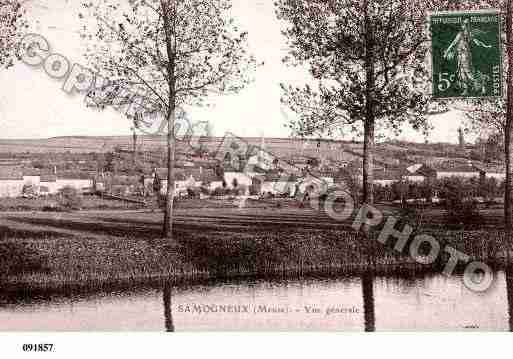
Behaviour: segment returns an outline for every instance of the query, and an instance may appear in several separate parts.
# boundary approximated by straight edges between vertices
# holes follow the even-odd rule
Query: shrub
[[[229,189],[225,188],[216,188],[212,191],[212,195],[215,196],[224,196],[229,195],[231,191]]]
[[[59,191],[59,198],[58,202],[61,208],[68,210],[80,210],[82,206],[82,197],[76,189],[72,187],[67,186]]]
[[[199,189],[200,193],[204,195],[210,195],[211,193],[211,192],[208,187],[204,186],[201,186]]]
[[[423,227],[426,223],[425,222],[425,207],[419,206],[408,204],[406,206],[402,207],[399,213],[400,223],[395,227],[401,228],[405,225],[411,226],[415,232],[421,231]]]
[[[23,196],[23,197],[32,198],[37,197],[37,190],[35,186],[31,185],[24,185],[22,190]]]
[[[478,184],[471,181],[465,180],[458,178],[449,178],[444,180],[440,184],[440,196],[445,199],[445,205],[447,212],[447,225],[452,226],[456,226],[459,228],[471,226],[479,224],[482,220],[477,203],[474,198],[477,194],[478,188]]]
[[[187,190],[187,194],[188,198],[195,199],[199,199],[200,197],[201,192],[199,188],[194,188],[188,187]]]

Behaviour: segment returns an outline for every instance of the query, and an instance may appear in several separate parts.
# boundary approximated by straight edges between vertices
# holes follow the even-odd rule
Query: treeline
[[[481,199],[485,202],[492,202],[495,198],[504,196],[505,183],[494,178],[469,178],[451,177],[449,178],[428,180],[423,182],[411,182],[405,181],[395,183],[389,186],[385,186],[378,184],[374,184],[375,197],[378,202],[384,202],[416,200],[428,203],[443,201],[449,201],[456,196],[462,200]]]

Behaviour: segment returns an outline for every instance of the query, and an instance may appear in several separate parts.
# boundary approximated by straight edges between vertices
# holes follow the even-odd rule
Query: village
[[[181,199],[193,199],[241,197],[254,199],[285,198],[294,198],[303,200],[314,195],[321,196],[330,191],[341,190],[354,194],[358,192],[362,182],[362,156],[357,144],[307,140],[294,143],[298,151],[274,143],[284,141],[277,139],[253,139],[253,150],[234,159],[227,152],[221,161],[216,157],[215,146],[221,140],[213,139],[209,147],[205,138],[202,150],[181,151],[174,172],[174,195]],[[118,145],[106,153],[75,153],[64,159],[55,154],[3,154],[0,160],[0,198],[22,198],[35,200],[59,195],[65,188],[71,188],[81,195],[113,196],[115,200],[139,201],[143,203],[157,194],[164,196],[167,191],[167,168],[163,167],[164,157],[155,147],[146,150],[135,142],[124,147]],[[476,190],[472,193],[475,200],[501,201],[505,170],[503,166],[470,158],[471,151],[461,143],[454,147],[456,152],[445,157],[430,155],[395,156],[377,155],[373,176],[376,197],[379,202],[394,203],[411,201],[440,202],[436,182],[455,178],[475,184]],[[290,165],[286,174],[278,163],[277,156],[270,153],[277,151],[283,153],[284,161]],[[383,149],[397,148],[397,145],[383,144]]]
[[[84,2],[64,0],[0,0],[0,126],[0,331],[158,331],[365,330],[513,330],[513,2],[288,0],[264,1],[196,0],[95,0]],[[26,340],[17,351],[52,351],[53,345]],[[323,347],[310,344],[310,358]],[[178,352],[168,342],[163,353]]]

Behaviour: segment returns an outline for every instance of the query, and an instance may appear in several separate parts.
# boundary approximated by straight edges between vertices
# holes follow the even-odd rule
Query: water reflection
[[[362,275],[361,279],[362,283],[363,304],[364,316],[364,327],[366,332],[375,332],[375,310],[373,280],[374,280],[374,276],[371,272],[367,272]]]
[[[163,289],[163,293],[164,315],[166,332],[173,332],[175,331],[173,322],[172,311],[171,302],[172,288],[170,284],[166,282]]]
[[[446,277],[439,275],[403,278],[377,276],[372,273],[327,280],[317,279],[290,281],[263,281],[220,283],[177,288],[167,284],[160,288],[67,298],[49,297],[42,301],[16,302],[7,303],[0,292],[0,331],[161,331],[163,327],[167,331],[244,330],[309,330],[342,331],[409,330],[459,330],[468,329],[491,330],[513,330],[513,268],[496,274],[496,284],[489,292],[477,293],[469,291],[458,277]]]
[[[506,270],[506,285],[507,297],[508,305],[509,325],[509,329],[512,333],[513,331],[513,268],[509,266]]]

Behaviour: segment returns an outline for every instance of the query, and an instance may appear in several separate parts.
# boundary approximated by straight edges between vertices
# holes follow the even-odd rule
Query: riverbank
[[[0,278],[3,292],[24,293],[28,295],[43,291],[62,291],[95,289],[105,287],[128,287],[140,284],[166,281],[189,283],[208,280],[238,278],[298,278],[311,275],[333,277],[344,274],[371,271],[378,273],[393,272],[440,271],[449,257],[446,253],[433,265],[428,266],[415,263],[408,255],[407,249],[402,255],[374,240],[367,239],[354,232],[347,223],[339,223],[318,212],[290,208],[284,209],[250,209],[242,210],[213,208],[209,209],[178,209],[176,215],[175,238],[171,241],[160,239],[162,213],[147,211],[110,211],[59,213],[0,213]],[[429,232],[439,241],[443,248],[449,245],[477,260],[481,260],[493,265],[505,263],[505,239],[500,230],[447,231],[433,230]]]

